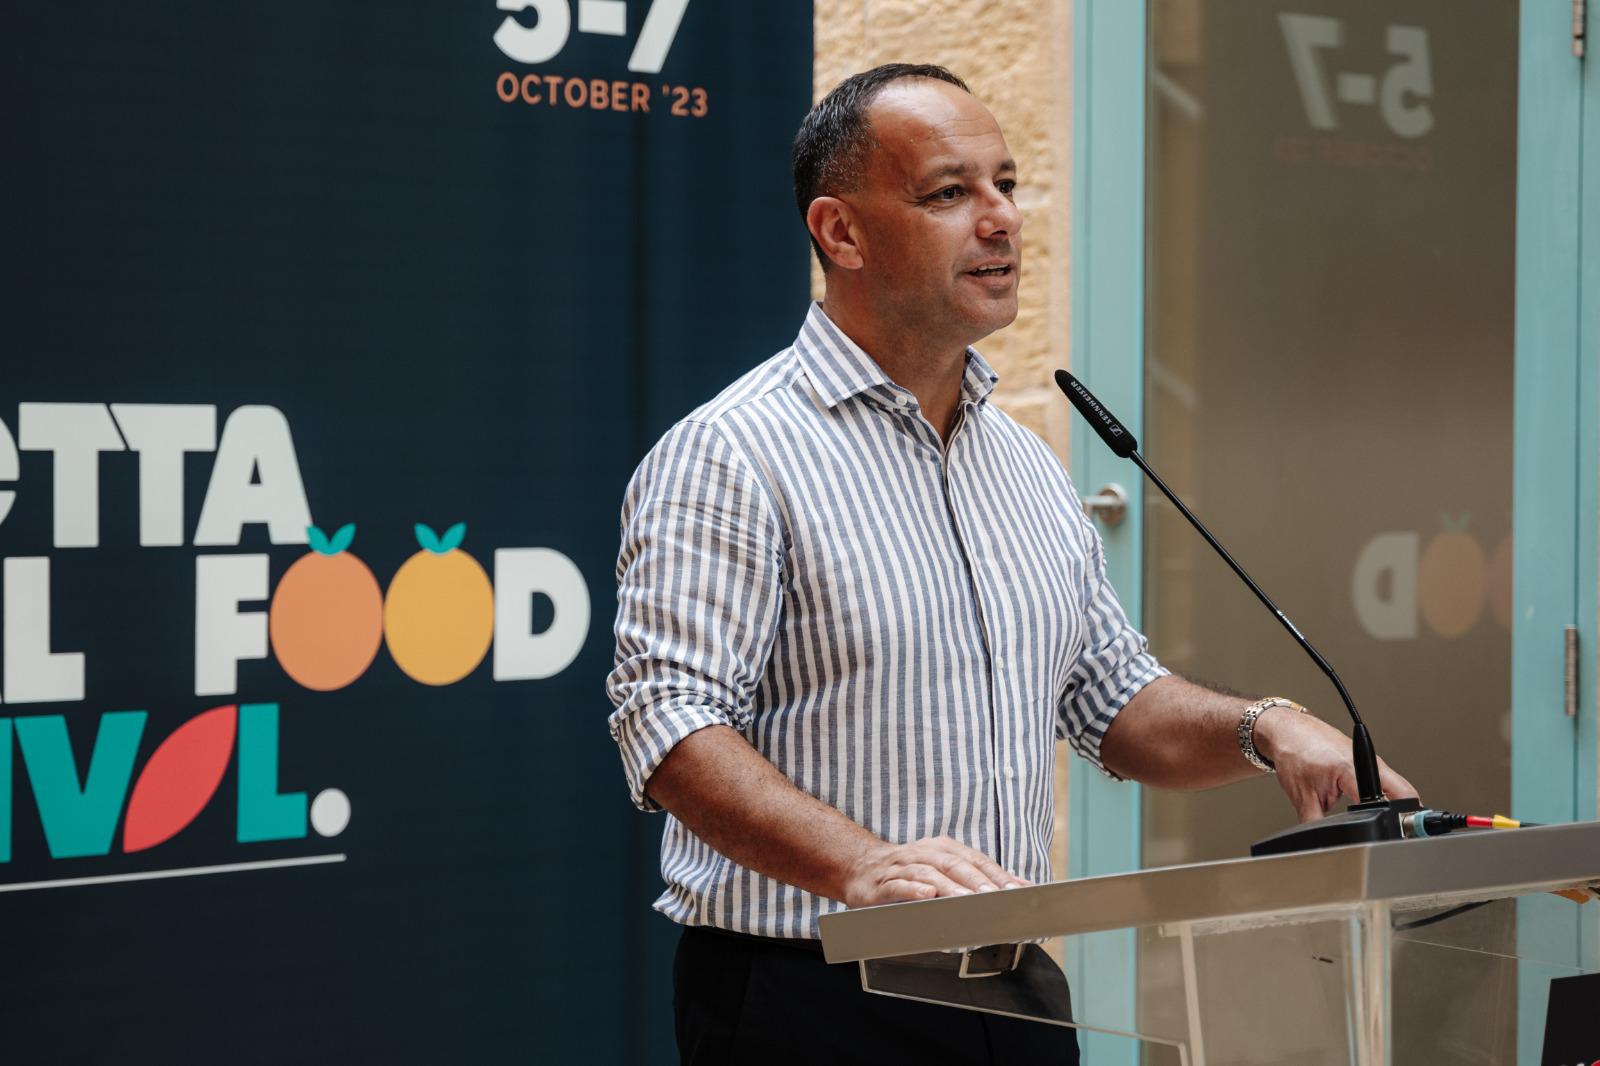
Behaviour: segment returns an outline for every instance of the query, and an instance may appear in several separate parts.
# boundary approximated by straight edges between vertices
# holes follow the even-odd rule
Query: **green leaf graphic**
[[[329,555],[336,554],[336,550],[330,547],[328,539],[317,526],[313,525],[307,527],[308,541],[313,550],[320,554]]]
[[[447,552],[460,546],[465,537],[466,527],[465,522],[458,522],[447,530],[441,540],[441,552]]]
[[[338,529],[331,540],[331,554],[336,554],[347,550],[353,541],[356,526],[352,523],[348,523]]]
[[[414,527],[414,531],[419,544],[428,551],[438,554],[443,554],[444,550],[440,546],[438,537],[428,525],[418,522]]]

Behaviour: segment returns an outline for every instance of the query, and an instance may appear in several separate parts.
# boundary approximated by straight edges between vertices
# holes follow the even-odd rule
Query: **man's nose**
[[[989,239],[997,237],[1017,237],[1022,227],[1022,217],[1020,211],[1010,197],[996,189],[990,189],[978,222],[977,235],[983,239]]]

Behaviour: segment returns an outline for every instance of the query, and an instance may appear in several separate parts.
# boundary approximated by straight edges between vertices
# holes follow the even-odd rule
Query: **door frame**
[[[1570,50],[1572,6],[1564,0],[1522,0],[1519,74],[1513,555],[1512,796],[1514,816],[1535,821],[1567,821],[1596,818],[1596,466],[1600,461],[1595,398],[1597,336],[1584,325],[1583,279],[1594,276],[1600,243],[1583,241],[1583,228],[1597,222],[1583,194],[1584,96],[1593,97],[1593,76]],[[1518,952],[1577,966],[1596,962],[1596,921],[1574,908],[1550,913],[1547,904],[1539,922],[1519,922]],[[1519,981],[1519,1062],[1539,1062],[1546,988],[1539,974],[1526,972]],[[1563,651],[1557,632],[1568,623],[1579,629],[1578,714],[1570,719],[1564,714]],[[1518,901],[1525,914],[1546,901]]]
[[[1142,435],[1144,311],[1146,4],[1137,0],[1076,0],[1073,12],[1070,367],[1137,436]],[[1115,782],[1076,761],[1068,777],[1068,876],[1074,878],[1126,872],[1140,867],[1141,791],[1137,784]],[[1133,626],[1141,627],[1143,495],[1137,469],[1112,455],[1079,417],[1072,420],[1069,442],[1071,474],[1080,491],[1087,495],[1112,482],[1129,490],[1125,520],[1112,527],[1096,523],[1105,543],[1107,574]],[[1135,932],[1113,931],[1070,939],[1066,953],[1067,971],[1081,1017],[1131,1033],[1136,1028]],[[1086,1066],[1137,1066],[1139,1045],[1124,1037],[1080,1031],[1082,1057]]]

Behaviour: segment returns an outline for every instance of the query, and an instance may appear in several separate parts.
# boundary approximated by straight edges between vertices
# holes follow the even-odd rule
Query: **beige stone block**
[[[994,397],[995,404],[1023,426],[1043,438],[1047,431],[1046,421],[1048,397],[1042,390],[1033,389],[1024,391],[997,390]]]
[[[1050,14],[1050,0],[996,0],[986,3],[969,0],[871,0],[866,28],[873,50],[885,58],[952,63],[964,62],[967,71],[956,71],[971,80],[979,76],[999,78],[1033,61],[1038,49],[1038,29]]]
[[[815,51],[813,99],[818,100],[843,79],[863,67],[861,58],[865,51],[867,38],[867,0],[816,0],[814,11],[814,47]]]

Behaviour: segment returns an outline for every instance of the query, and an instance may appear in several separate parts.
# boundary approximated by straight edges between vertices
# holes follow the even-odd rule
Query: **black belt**
[[[932,952],[896,957],[895,964],[955,972],[959,978],[978,978],[994,976],[1014,970],[1020,965],[1026,944],[1007,943],[967,949],[959,952]],[[750,942],[780,946],[821,956],[823,952],[821,941],[807,938],[781,938],[740,932],[709,926],[697,926],[690,929]]]

